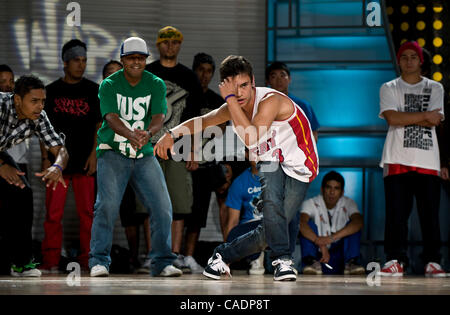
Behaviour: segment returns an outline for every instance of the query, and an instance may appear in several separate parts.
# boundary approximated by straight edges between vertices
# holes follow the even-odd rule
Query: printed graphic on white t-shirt
[[[151,94],[144,97],[139,97],[135,99],[116,93],[117,105],[120,112],[120,119],[127,128],[131,130],[137,129],[144,130],[144,126],[145,124],[143,120],[146,116],[150,106]],[[127,142],[128,139],[116,133],[113,141],[121,143],[119,145],[120,151],[126,156],[128,152],[131,158],[140,158],[144,155],[142,153],[138,156],[136,156],[136,152],[129,142]]]
[[[145,122],[142,120],[146,117],[150,107],[151,95],[135,98],[119,94],[121,93],[116,93],[116,104],[120,114],[119,118],[124,125],[130,130],[138,129],[143,130],[145,129]],[[137,153],[128,141],[127,138],[116,133],[114,133],[113,141],[118,143],[119,147],[119,150],[122,154],[131,158],[142,158],[144,154],[140,153],[138,156]],[[100,143],[99,148],[106,150],[112,149],[111,145],[104,143]]]
[[[404,126],[404,139],[403,146],[406,148],[416,148],[424,150],[429,150],[433,148],[433,142],[432,131],[431,127],[426,127],[415,125]],[[404,94],[405,98],[405,112],[424,112],[428,110],[430,104],[431,92],[430,88],[423,89],[424,94]]]

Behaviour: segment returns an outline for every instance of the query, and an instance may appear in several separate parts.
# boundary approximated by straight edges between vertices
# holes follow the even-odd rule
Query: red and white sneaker
[[[446,277],[446,273],[438,263],[430,262],[426,265],[425,270],[425,276],[428,277],[438,278],[442,277]]]
[[[381,270],[381,271],[377,274],[381,276],[396,277],[402,277],[404,272],[403,266],[396,260],[391,260],[385,264]]]

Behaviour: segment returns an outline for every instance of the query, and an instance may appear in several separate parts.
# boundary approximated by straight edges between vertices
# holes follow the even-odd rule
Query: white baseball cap
[[[140,54],[144,55],[149,56],[148,48],[147,47],[146,42],[142,39],[138,37],[130,37],[125,40],[122,44],[120,50],[120,57],[121,57],[133,54]]]

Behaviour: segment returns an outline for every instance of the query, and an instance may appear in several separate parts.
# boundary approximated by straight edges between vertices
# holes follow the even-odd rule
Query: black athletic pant
[[[33,197],[31,187],[28,185],[22,189],[14,185],[9,184],[2,178],[0,178],[0,237],[2,244],[2,249],[0,252],[0,260],[5,264],[13,264],[20,266],[27,264],[32,258],[32,233],[33,211]],[[22,164],[21,170],[25,171]]]
[[[385,252],[388,260],[396,259],[408,265],[407,251],[408,229],[408,222],[413,206],[413,201],[415,196],[417,206],[423,241],[423,252],[422,256],[424,263],[433,262],[440,263],[440,250],[441,242],[439,220],[440,188],[440,177],[433,175],[420,174],[415,172],[410,172],[402,174],[386,176],[384,179],[386,208],[385,229]]]

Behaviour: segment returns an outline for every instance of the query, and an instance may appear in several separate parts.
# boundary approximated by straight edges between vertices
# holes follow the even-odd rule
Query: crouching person
[[[321,194],[305,201],[302,206],[300,218],[300,237],[302,257],[303,274],[318,275],[323,274],[348,274],[352,275],[365,274],[365,269],[359,264],[361,230],[363,226],[363,217],[359,212],[355,202],[344,195],[344,179],[341,174],[331,171],[324,176],[321,187]]]

